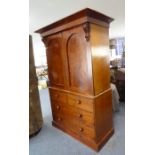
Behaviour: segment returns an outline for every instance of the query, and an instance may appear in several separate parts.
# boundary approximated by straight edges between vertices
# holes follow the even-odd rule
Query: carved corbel
[[[87,23],[83,26],[83,29],[85,33],[85,37],[88,42],[90,39],[90,25],[91,24]]]
[[[51,40],[49,40],[46,38],[42,38],[42,40],[45,46],[45,48],[48,48],[49,44],[50,44]]]

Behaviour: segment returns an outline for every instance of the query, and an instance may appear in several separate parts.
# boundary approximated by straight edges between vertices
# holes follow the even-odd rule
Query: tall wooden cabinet
[[[87,8],[76,13],[61,20],[36,31],[38,33],[40,33],[46,48],[48,67],[48,71],[50,83],[49,92],[50,90],[51,103],[53,118],[52,125],[62,130],[97,151],[101,148],[114,132],[112,120],[112,97],[110,85],[109,55],[109,24],[113,19],[93,10]]]

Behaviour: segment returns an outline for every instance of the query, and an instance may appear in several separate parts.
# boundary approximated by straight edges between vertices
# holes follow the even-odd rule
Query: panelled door
[[[86,34],[82,25],[78,27],[67,30],[63,32],[62,33],[64,41],[64,46],[67,58],[68,68],[68,77],[69,75],[68,82],[68,89],[75,92],[86,94],[93,94],[92,81],[92,77],[91,58],[91,54],[90,49],[89,42],[86,38]]]
[[[62,34],[60,33],[56,34],[50,36],[46,38],[45,43],[47,48],[46,52],[47,56],[48,70],[48,72],[50,83],[51,86],[63,88],[65,87],[64,76],[64,68],[63,61],[62,44]]]

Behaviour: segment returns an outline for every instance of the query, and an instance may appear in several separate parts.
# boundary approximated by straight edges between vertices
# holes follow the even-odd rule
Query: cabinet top
[[[87,9],[84,9],[75,13],[60,20],[51,24],[40,29],[34,32],[39,33],[40,33],[40,34],[55,28],[61,26],[62,26],[75,21],[75,20],[82,19],[84,19],[80,21],[83,22],[91,22],[96,24],[99,23],[99,25],[104,23],[105,24],[108,26],[114,19],[105,15],[101,13],[96,11],[89,8],[85,8]]]

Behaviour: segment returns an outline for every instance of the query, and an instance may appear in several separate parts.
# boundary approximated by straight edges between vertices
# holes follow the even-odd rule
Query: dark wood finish
[[[32,42],[32,38],[33,37],[29,36],[29,136],[31,137],[37,134],[40,130],[42,126],[43,122],[42,114],[41,109],[39,95],[37,80],[36,72],[34,62],[33,49]]]
[[[97,151],[103,146],[113,133],[112,112],[112,99],[110,85],[110,75],[108,51],[109,43],[109,31],[108,33],[109,24],[112,20],[112,19],[104,15],[90,9],[85,9],[77,13],[39,30],[37,32],[41,34],[43,42],[44,42],[46,47],[49,73],[49,78],[51,85],[49,86],[53,119],[52,124],[58,128],[69,134]]]

